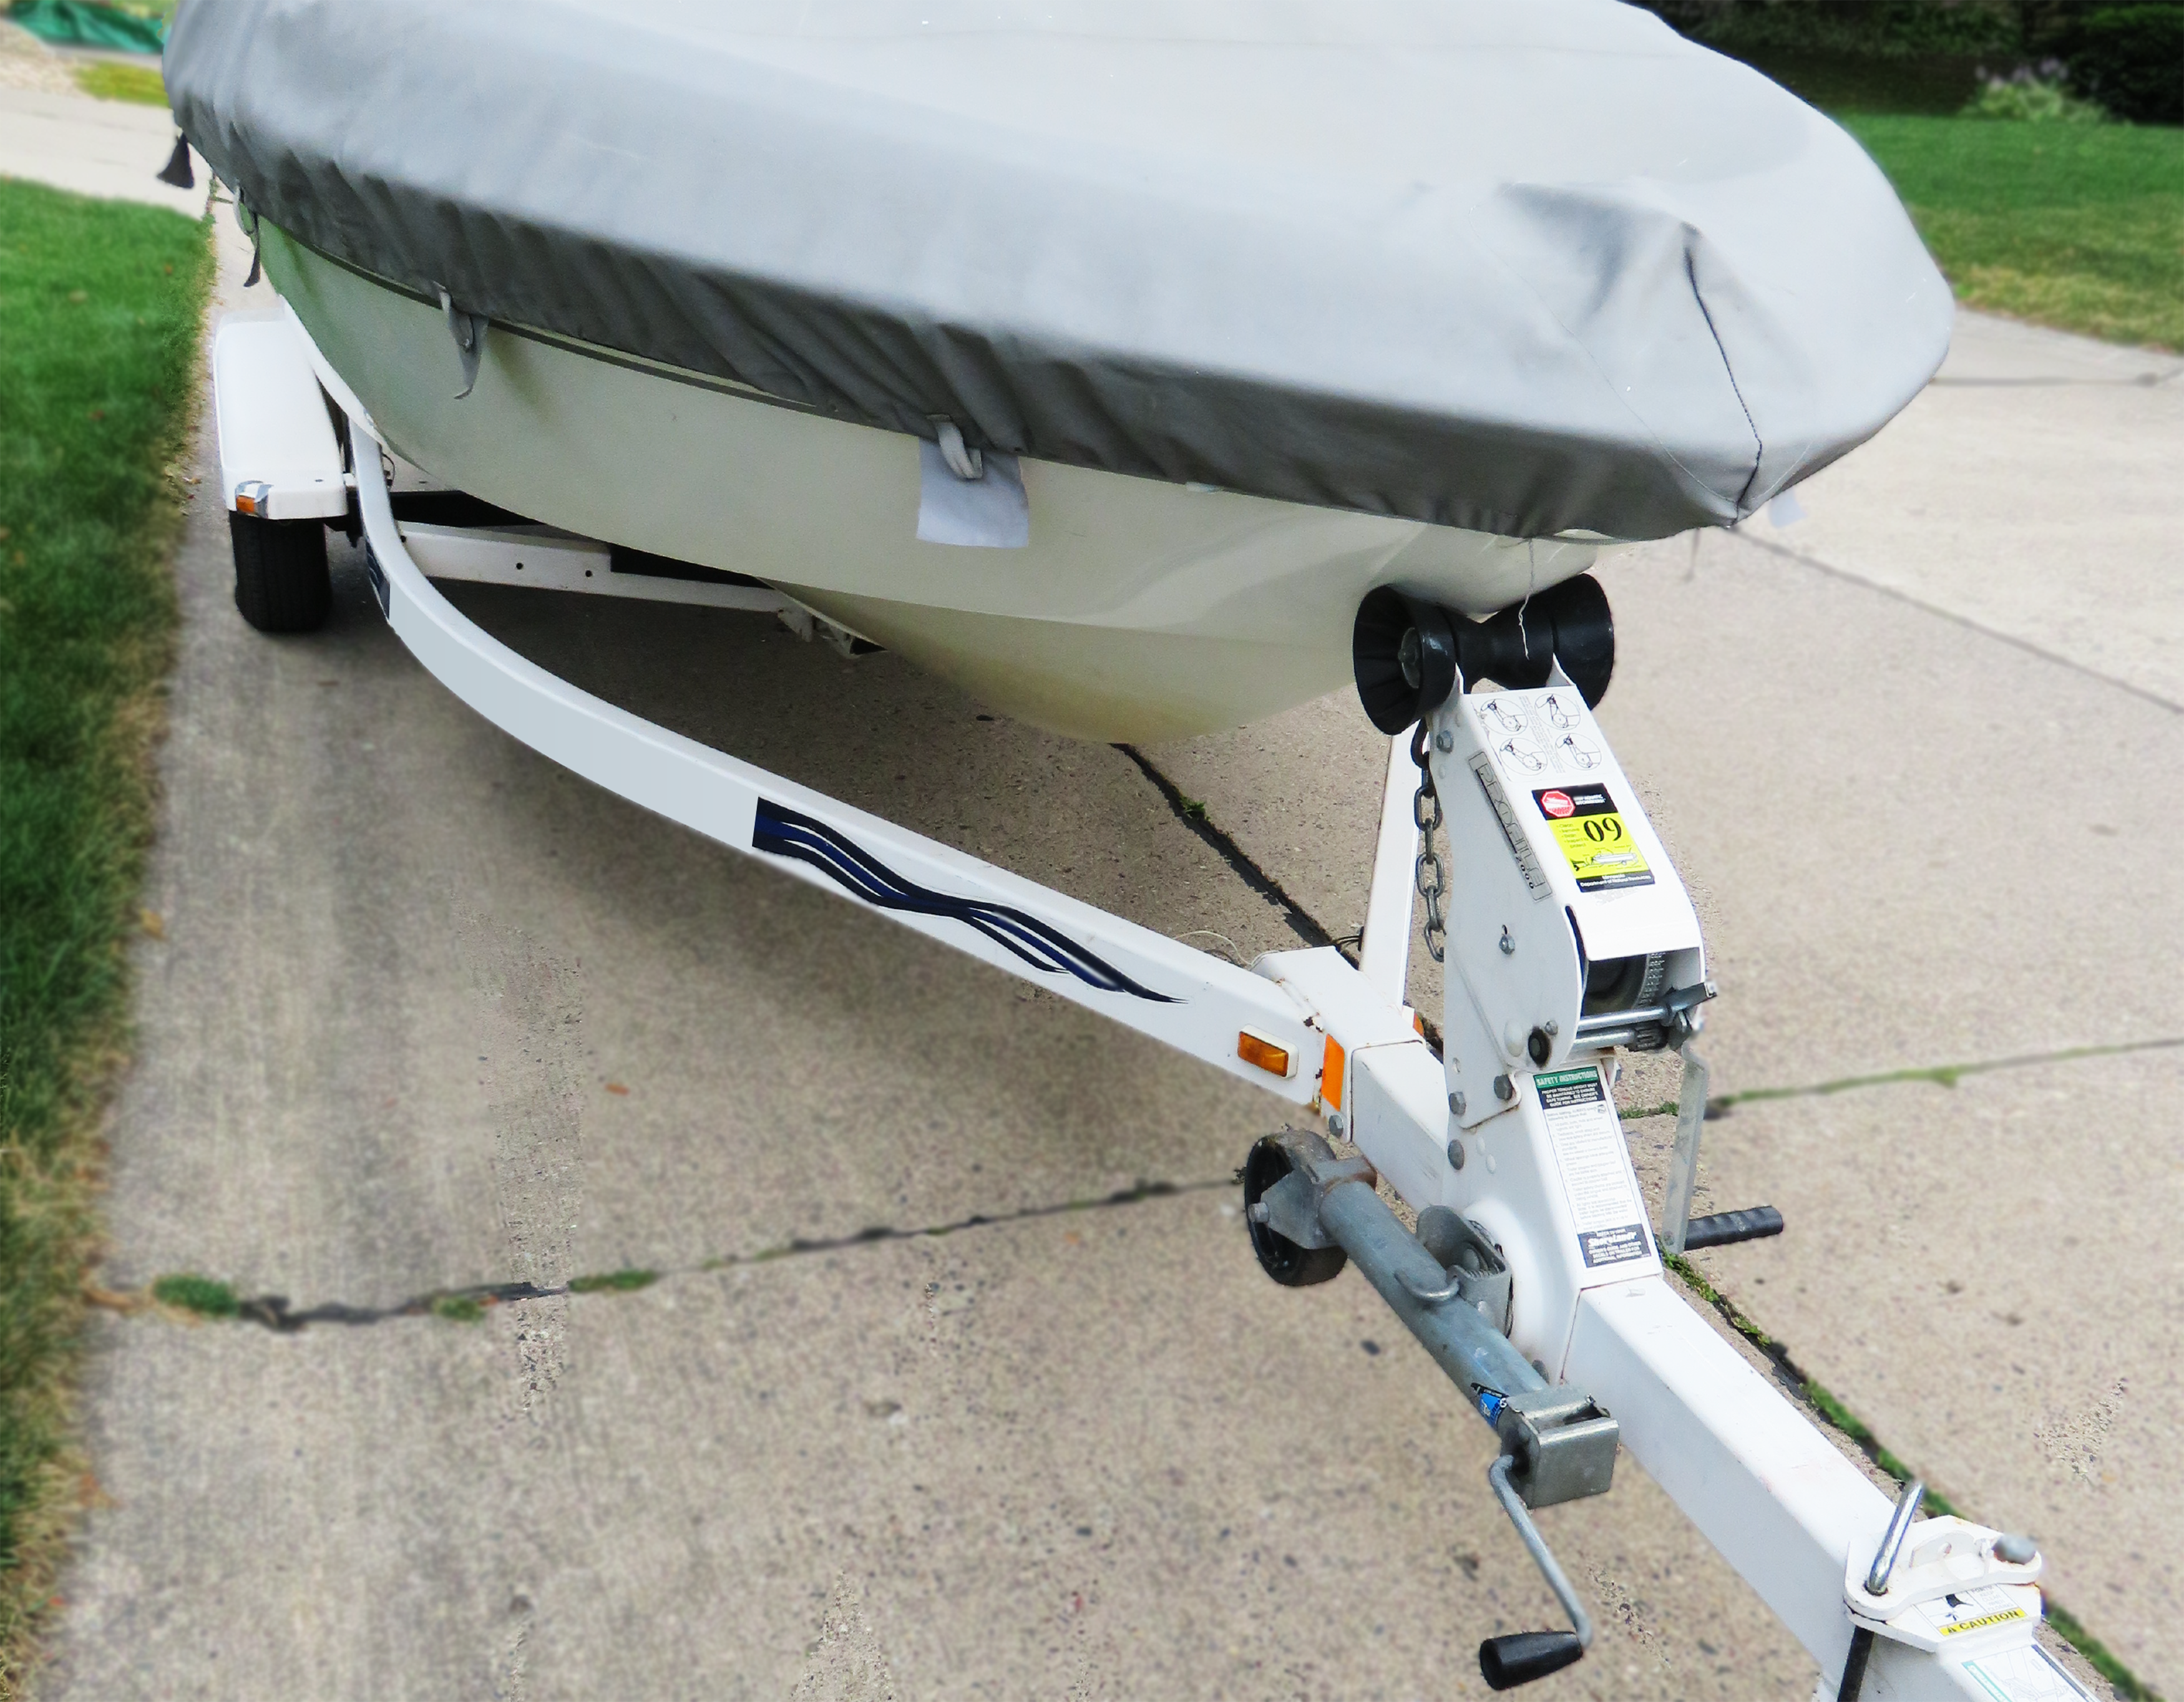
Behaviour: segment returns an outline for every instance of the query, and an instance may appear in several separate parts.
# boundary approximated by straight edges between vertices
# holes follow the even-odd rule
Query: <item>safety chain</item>
[[[1426,754],[1428,733],[1422,718],[1412,741],[1411,757],[1419,770],[1420,781],[1412,800],[1412,818],[1421,837],[1414,874],[1414,887],[1424,903],[1424,940],[1428,953],[1436,965],[1445,963],[1446,925],[1442,905],[1446,892],[1444,865],[1434,848],[1434,834],[1445,820]]]

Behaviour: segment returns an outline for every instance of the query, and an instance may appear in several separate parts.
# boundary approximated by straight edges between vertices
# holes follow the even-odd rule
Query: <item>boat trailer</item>
[[[2067,1702],[2085,1694],[2036,1644],[2043,1561],[2032,1543],[1952,1516],[1917,1519],[1922,1485],[1890,1499],[1670,1285],[1663,1254],[1780,1230],[1771,1210],[1690,1219],[1708,1077],[1693,1045],[1713,989],[1692,904],[1591,713],[1613,667],[1613,630],[1596,582],[1574,579],[1483,623],[1382,590],[1360,609],[1355,654],[1361,697],[1391,744],[1368,910],[1357,962],[1332,947],[1266,954],[1246,969],[1084,904],[638,718],[536,667],[464,618],[432,581],[458,578],[772,612],[853,650],[859,641],[766,587],[705,570],[623,559],[610,546],[447,502],[402,513],[373,421],[286,307],[225,320],[214,357],[222,487],[236,537],[239,603],[259,626],[309,625],[311,551],[323,599],[323,526],[354,529],[382,614],[419,662],[466,704],[510,735],[608,791],[1260,1087],[1323,1121],[1258,1140],[1240,1170],[1250,1245],[1270,1277],[1290,1287],[1327,1282],[1351,1262],[1500,1440],[1489,1483],[1570,1623],[1482,1642],[1482,1676],[1503,1690],[1578,1661],[1594,1634],[1585,1602],[1541,1538],[1531,1510],[1607,1493],[1626,1448],[1803,1645],[1824,1675],[1814,1701]],[[1618,1048],[1680,1050],[1684,1064],[1674,1156],[1658,1223],[1645,1206],[1612,1097]],[[1425,944],[1446,971],[1438,1051],[1405,998],[1415,900],[1424,896]]]

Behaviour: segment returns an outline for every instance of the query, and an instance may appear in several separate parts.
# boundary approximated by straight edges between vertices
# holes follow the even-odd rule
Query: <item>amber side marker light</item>
[[[1288,1049],[1248,1031],[1240,1032],[1236,1054],[1240,1060],[1278,1077],[1287,1078],[1293,1071],[1293,1058]]]

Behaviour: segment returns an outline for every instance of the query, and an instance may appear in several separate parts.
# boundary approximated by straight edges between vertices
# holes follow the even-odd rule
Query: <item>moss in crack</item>
[[[2163,1702],[2159,1694],[2139,1679],[2072,1615],[2052,1600],[2044,1603],[2047,1620],[2114,1688],[2117,1694],[2130,1702]]]
[[[432,1315],[447,1321],[460,1323],[475,1323],[482,1321],[485,1314],[484,1304],[478,1299],[470,1295],[450,1294],[437,1297],[431,1302],[429,1309]]]
[[[1918,1475],[1880,1442],[1872,1431],[1832,1393],[1808,1376],[1802,1380],[1805,1399],[1837,1429],[1855,1442],[1880,1468],[1903,1484]],[[1958,1516],[1960,1510],[1939,1491],[1928,1487],[1922,1504],[1930,1514]]]
[[[650,1286],[660,1279],[660,1272],[647,1269],[627,1268],[610,1272],[580,1276],[569,1282],[568,1288],[571,1293],[616,1293],[634,1292]]]
[[[1917,1474],[1882,1443],[1874,1432],[1838,1399],[1801,1369],[1781,1344],[1773,1340],[1719,1291],[1685,1258],[1664,1254],[1663,1262],[1729,1324],[1769,1357],[1780,1373],[1831,1426],[1853,1441],[1879,1468],[1902,1483]],[[2045,1616],[2052,1629],[2070,1643],[2126,1702],[2163,1702],[2159,1694],[2137,1677],[2071,1614],[2043,1593]],[[1942,1494],[1929,1486],[1923,1505],[1931,1514],[1970,1517]]]
[[[230,1284],[196,1274],[179,1274],[158,1278],[152,1286],[152,1297],[159,1304],[210,1318],[231,1319],[239,1314],[242,1301]]]
[[[1765,1087],[1722,1093],[1708,1099],[1707,1121],[1716,1121],[1741,1104],[1832,1095],[1876,1087],[1924,1083],[1953,1089],[1966,1077],[1993,1072],[2184,1047],[2184,1038],[2172,1037],[2110,1044],[2064,1048],[2048,1053],[2015,1055],[1999,1059],[1902,1069],[1790,1087]],[[1621,1110],[1625,1121],[1676,1115],[1680,1107],[1674,1100]]]

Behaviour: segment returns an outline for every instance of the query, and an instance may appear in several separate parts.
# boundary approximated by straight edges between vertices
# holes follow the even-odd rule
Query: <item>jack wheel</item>
[[[317,520],[280,521],[229,510],[231,537],[235,570],[235,602],[248,625],[264,633],[292,633],[315,630],[325,623],[332,604],[324,525]]]
[[[1348,1258],[1341,1248],[1306,1249],[1254,1220],[1251,1210],[1294,1168],[1289,1155],[1274,1137],[1266,1137],[1254,1143],[1242,1169],[1245,1221],[1255,1254],[1262,1269],[1277,1282],[1288,1287],[1306,1287],[1330,1281],[1343,1271]]]

